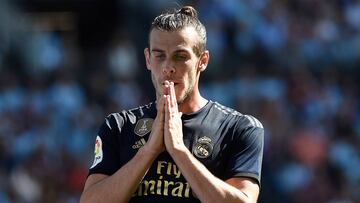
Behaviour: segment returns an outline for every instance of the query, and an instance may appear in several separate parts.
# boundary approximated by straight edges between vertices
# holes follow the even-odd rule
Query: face
[[[151,72],[152,81],[156,90],[157,96],[164,95],[164,81],[174,82],[177,99],[179,104],[183,103],[186,99],[190,99],[194,94],[198,93],[198,85],[199,75],[201,71],[205,70],[208,62],[208,51],[204,52],[200,57],[196,56],[192,49],[198,40],[198,36],[195,30],[191,27],[187,27],[182,30],[170,32],[162,31],[155,29],[151,31],[149,40],[150,48],[146,48],[144,52],[146,59],[147,67]]]

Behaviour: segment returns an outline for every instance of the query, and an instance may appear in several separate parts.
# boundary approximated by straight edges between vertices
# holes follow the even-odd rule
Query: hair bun
[[[181,8],[178,12],[179,13],[193,17],[197,17],[197,11],[191,6],[185,6]]]

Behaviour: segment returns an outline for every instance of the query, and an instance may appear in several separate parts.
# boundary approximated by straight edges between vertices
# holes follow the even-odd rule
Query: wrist
[[[162,151],[163,150],[157,150],[152,148],[148,145],[145,145],[139,149],[138,153],[140,153],[144,155],[145,156],[151,157],[152,159],[156,159]]]
[[[180,145],[174,146],[168,149],[167,150],[171,157],[173,157],[173,158],[178,155],[183,154],[190,153],[190,152],[187,147],[184,144]]]

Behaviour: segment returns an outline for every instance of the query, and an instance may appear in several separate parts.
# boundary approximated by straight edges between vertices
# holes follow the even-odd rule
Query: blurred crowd
[[[190,4],[198,9],[200,18],[207,28],[210,54],[210,65],[200,80],[202,94],[206,97],[232,107],[244,114],[252,114],[262,122],[265,128],[265,143],[260,202],[293,203],[360,203],[360,0],[207,0],[190,1],[178,1],[179,5]],[[141,0],[111,1],[107,3],[97,0],[65,2],[20,0],[12,1],[0,0],[0,203],[70,202],[78,202],[88,170],[93,158],[93,148],[97,130],[107,114],[149,103],[155,97],[151,82],[143,57],[143,49],[147,44],[148,29],[153,17],[164,9],[178,5],[172,1],[158,0],[151,1]]]

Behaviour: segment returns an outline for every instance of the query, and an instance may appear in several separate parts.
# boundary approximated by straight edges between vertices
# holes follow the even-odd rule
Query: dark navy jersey
[[[210,100],[205,106],[195,113],[187,114],[182,114],[183,130],[183,139],[186,146],[199,161],[203,163],[210,172],[220,179],[225,180],[234,177],[247,177],[252,178],[260,184],[261,169],[263,152],[264,132],[262,124],[255,118],[251,116],[245,115]],[[99,131],[96,141],[95,148],[95,158],[93,164],[89,170],[89,174],[93,174],[97,173],[109,175],[113,174],[130,160],[137,153],[138,149],[144,146],[149,137],[151,131],[152,125],[157,113],[155,102],[150,104],[119,113],[110,114],[105,120]],[[190,186],[181,173],[178,167],[168,153],[165,151],[158,156],[139,185],[130,202],[200,202],[193,194]]]

